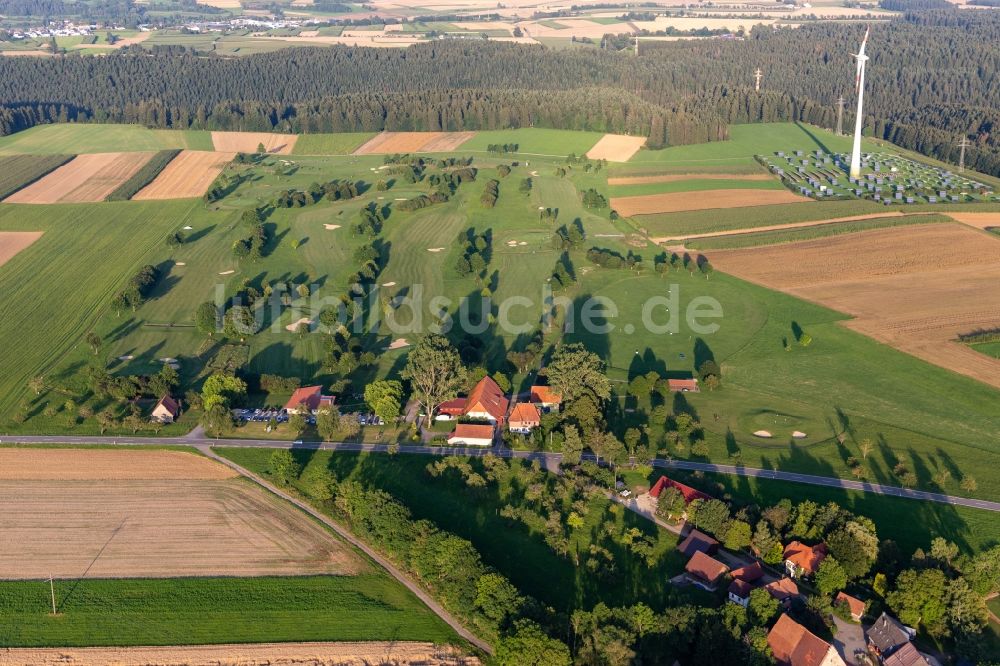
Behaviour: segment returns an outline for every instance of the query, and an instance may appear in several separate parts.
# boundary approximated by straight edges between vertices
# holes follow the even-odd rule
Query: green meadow
[[[461,641],[448,626],[388,574],[383,572],[353,576],[265,577],[251,578],[84,579],[55,581],[57,615],[52,617],[49,581],[0,581],[0,642],[7,647],[190,645],[221,643],[259,643],[305,641],[347,641],[416,640],[444,643]]]
[[[523,128],[508,130],[490,130],[477,132],[475,136],[463,144],[455,153],[460,154],[471,152],[486,152],[489,145],[496,144],[518,144],[517,157],[522,159],[534,156],[564,157],[570,154],[582,155],[592,148],[604,134],[600,132],[593,132],[532,128]]]
[[[174,148],[198,150],[213,150],[211,135],[206,131],[182,131],[149,129],[134,125],[103,125],[83,123],[42,125],[0,138],[0,154],[70,154],[130,151],[156,151]]]
[[[320,134],[308,134],[300,135],[293,150],[293,155],[345,155],[350,154],[367,141],[376,135],[376,133],[360,133]]]

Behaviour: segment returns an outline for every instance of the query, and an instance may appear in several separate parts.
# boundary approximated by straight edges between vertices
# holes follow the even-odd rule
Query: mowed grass
[[[354,132],[356,133],[318,134],[306,134],[300,135],[293,150],[293,155],[343,155],[350,154],[360,146],[377,134],[372,132]]]
[[[586,153],[604,134],[600,132],[586,132],[566,130],[531,128],[520,128],[522,129],[478,131],[473,138],[463,144],[457,152],[461,154],[467,152],[485,152],[490,144],[518,144],[518,155],[529,157],[533,155],[564,157],[572,153],[578,155]]]
[[[611,196],[618,197],[678,192],[705,191],[723,189],[758,189],[777,190],[784,189],[784,185],[776,179],[770,180],[709,179],[700,179],[695,175],[690,179],[661,183],[651,183],[631,185],[610,185],[608,189]]]
[[[1000,358],[1000,342],[994,342],[990,343],[980,343],[971,345],[972,348],[978,352],[996,358]]]
[[[425,471],[426,464],[438,459],[432,456],[337,453],[326,451],[297,451],[301,464],[330,468],[339,479],[348,479],[385,490],[408,507],[415,518],[430,520],[441,528],[471,541],[485,562],[506,576],[521,589],[561,612],[591,607],[599,601],[615,606],[643,601],[658,609],[670,604],[672,598],[669,578],[682,570],[684,561],[674,549],[677,542],[677,535],[655,527],[651,522],[628,511],[611,511],[612,503],[601,497],[591,498],[585,527],[578,530],[573,545],[584,558],[591,542],[597,542],[601,523],[605,518],[620,526],[635,527],[656,538],[656,552],[662,557],[652,569],[623,547],[615,548],[616,574],[612,580],[604,580],[552,551],[539,533],[500,517],[499,510],[508,502],[507,495],[514,490],[506,487],[471,490],[453,478],[431,478]],[[258,473],[266,475],[272,451],[265,449],[221,448],[217,452]],[[471,463],[477,467],[481,462],[472,459]]]
[[[210,133],[206,131],[184,131],[148,129],[139,125],[92,124],[51,124],[38,126],[0,138],[0,154],[70,154],[131,151],[156,151],[173,148],[200,150],[213,150]]]
[[[451,629],[387,573],[352,576],[270,577],[250,578],[104,579],[55,581],[57,616],[52,617],[48,581],[0,581],[0,643],[7,647],[174,645],[307,641],[416,640],[455,644],[459,640]]]
[[[84,336],[110,313],[111,298],[142,264],[155,262],[154,248],[165,247],[163,241],[168,232],[197,217],[203,210],[200,204],[189,201],[171,202],[49,205],[41,206],[0,204],[0,231],[44,231],[42,238],[0,268],[0,283],[4,284],[3,315],[0,319],[0,345],[8,351],[0,378],[0,419],[6,421],[19,401],[27,395],[26,383],[32,376],[48,374],[78,345],[81,350]]]
[[[687,248],[703,250],[744,248],[807,240],[869,230],[914,224],[941,223],[959,224],[945,215],[928,215],[907,215],[895,217],[874,218],[849,222],[825,224],[789,229],[736,234],[728,236],[686,240],[684,244]]]

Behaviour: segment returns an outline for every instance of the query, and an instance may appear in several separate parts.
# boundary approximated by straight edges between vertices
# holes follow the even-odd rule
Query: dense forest
[[[846,97],[845,127],[852,125],[853,59],[863,29],[858,24],[820,23],[793,29],[755,28],[747,39],[664,42],[638,56],[608,49],[557,50],[504,43],[439,41],[400,50],[343,47],[295,49],[231,59],[184,54],[151,56],[136,46],[103,58],[21,58],[0,60],[0,133],[9,133],[42,122],[69,120],[140,123],[162,127],[320,132],[324,131],[478,129],[534,126],[648,134],[651,147],[725,139],[729,123],[800,120],[831,128],[836,124],[835,100]],[[1000,174],[1000,144],[992,131],[1000,109],[1000,16],[993,12],[931,11],[914,12],[871,28],[866,127],[870,133],[939,158],[956,161],[960,135],[974,140],[966,161],[980,170]],[[758,65],[766,75],[760,94],[748,87]]]

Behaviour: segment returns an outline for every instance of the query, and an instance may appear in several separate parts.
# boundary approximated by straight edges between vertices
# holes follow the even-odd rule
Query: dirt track
[[[601,159],[613,162],[627,162],[646,143],[647,137],[606,134],[585,154],[589,159]]]
[[[647,176],[613,177],[608,179],[609,186],[652,184],[675,182],[689,180],[729,180],[752,181],[762,181],[773,180],[772,176],[764,173],[756,174],[696,173],[687,174],[667,174]]]
[[[228,152],[196,151],[184,150],[173,159],[153,181],[134,196],[132,200],[160,200],[199,197],[203,195],[228,162],[234,158],[236,153]]]
[[[639,215],[713,209],[725,209],[779,204],[808,203],[814,200],[794,194],[788,190],[746,189],[721,189],[713,190],[620,197],[612,197],[610,206],[621,215],[628,217]]]
[[[44,232],[13,232],[0,232],[0,266],[2,266],[8,261],[32,244],[42,236]]]
[[[92,648],[0,649],[0,664],[43,666],[92,666],[112,664],[118,666],[372,666],[477,666],[481,663],[476,657],[463,657],[449,648],[439,648],[430,643],[414,642],[357,642],[329,643],[250,644],[232,645],[142,647],[126,648]]]
[[[260,144],[264,145],[266,152],[276,154],[290,154],[298,138],[297,134],[282,134],[262,132],[230,132],[214,131],[211,133],[214,149],[218,152],[234,152],[255,153]]]
[[[0,577],[10,579],[102,577],[157,577],[231,575],[355,574],[366,565],[319,525],[297,509],[234,475],[231,469],[190,453],[124,450],[0,449]]]
[[[1000,388],[1000,359],[991,358],[954,341],[956,334],[1000,326],[1000,291],[995,287],[1000,280],[1000,238],[974,229],[950,224],[928,224],[889,228],[780,245],[737,250],[705,251],[716,268],[756,283],[810,300],[856,317],[843,325],[929,362]]]
[[[448,152],[456,150],[465,142],[474,136],[474,132],[382,132],[374,137],[354,151],[354,155],[407,153],[420,152]]]
[[[154,154],[149,152],[132,152],[128,153],[99,153],[79,155],[67,163],[30,185],[16,192],[5,200],[6,203],[22,203],[41,204],[64,203],[99,202],[140,169]]]

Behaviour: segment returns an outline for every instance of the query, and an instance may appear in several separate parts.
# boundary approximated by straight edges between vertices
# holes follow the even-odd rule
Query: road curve
[[[654,468],[708,472],[783,481],[866,492],[883,495],[1000,512],[1000,502],[968,498],[874,483],[736,465],[705,463],[691,461],[655,459],[651,463]],[[15,443],[33,444],[48,443],[75,445],[102,444],[129,446],[187,446],[202,447],[211,446],[241,448],[294,448],[351,452],[388,452],[390,445],[343,442],[296,442],[256,439],[217,439],[206,437],[199,428],[188,435],[180,437],[154,437],[38,436],[0,436],[0,444]],[[506,458],[515,458],[537,461],[549,470],[557,470],[562,457],[559,453],[536,452],[494,448],[480,449],[452,447],[403,445],[399,447],[399,454],[416,454],[440,456],[453,455],[480,457],[491,454]],[[587,454],[583,459],[596,460],[594,456]]]

